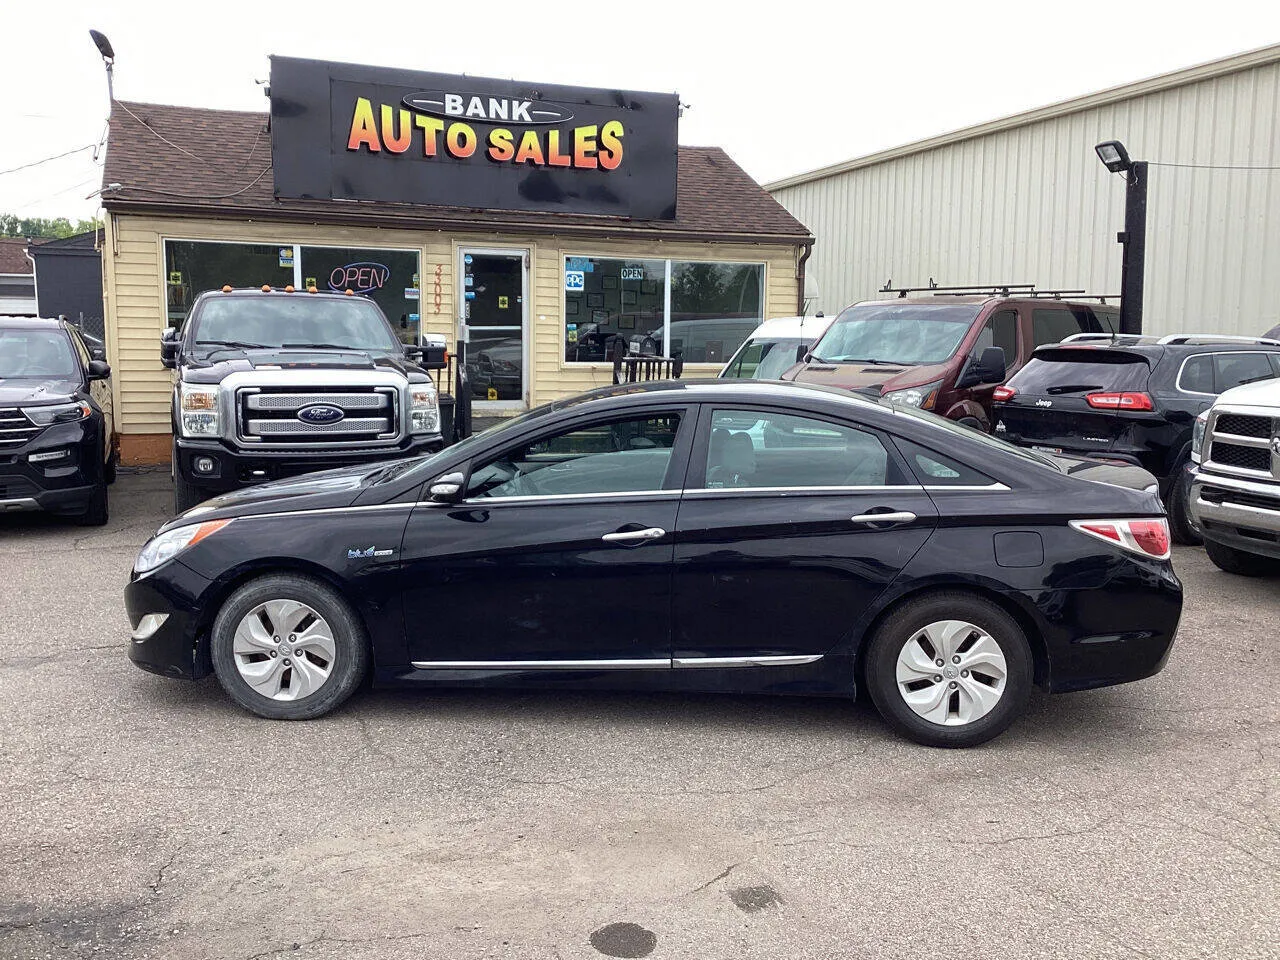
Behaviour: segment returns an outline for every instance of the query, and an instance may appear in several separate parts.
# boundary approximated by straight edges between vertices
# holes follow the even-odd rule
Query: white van
[[[797,351],[800,346],[812,346],[823,334],[833,318],[819,314],[814,317],[786,317],[769,319],[758,326],[728,361],[719,374],[720,378],[776,379],[797,362]]]

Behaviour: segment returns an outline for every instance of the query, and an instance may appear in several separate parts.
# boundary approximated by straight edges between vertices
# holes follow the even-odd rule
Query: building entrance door
[[[467,370],[476,410],[524,409],[527,405],[529,393],[526,375],[528,335],[527,251],[463,249],[461,253],[463,290],[459,299],[462,313],[461,320],[469,334],[466,356]]]

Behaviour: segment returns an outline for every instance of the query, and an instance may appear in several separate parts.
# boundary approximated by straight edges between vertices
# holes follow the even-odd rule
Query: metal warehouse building
[[[1198,331],[1257,336],[1280,321],[1280,44],[1008,117],[777,181],[765,186],[817,238],[808,271],[813,308],[831,313],[853,302],[874,297],[890,277],[895,285],[1017,283],[1119,294],[1122,249],[1115,240],[1124,223],[1125,185],[1101,165],[1092,148],[1102,140],[1122,140],[1133,159],[1150,161],[1144,332]]]

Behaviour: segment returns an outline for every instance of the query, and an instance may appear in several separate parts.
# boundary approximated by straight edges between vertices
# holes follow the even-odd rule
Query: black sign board
[[[275,196],[292,198],[376,200],[457,207],[590,214],[654,220],[674,218],[676,202],[678,96],[603,90],[324,62],[274,56],[271,69],[271,126]]]

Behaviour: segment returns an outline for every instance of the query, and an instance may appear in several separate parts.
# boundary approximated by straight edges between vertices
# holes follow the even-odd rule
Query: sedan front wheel
[[[888,723],[905,736],[923,744],[942,747],[968,747],[984,742],[1003,732],[1023,710],[1032,688],[1033,666],[1027,641],[1020,627],[1002,608],[975,595],[945,592],[907,601],[882,623],[871,642],[866,665],[866,679],[873,701]]]
[[[363,627],[347,603],[330,587],[312,578],[293,574],[273,574],[251,581],[234,592],[219,610],[211,635],[211,652],[215,673],[227,693],[244,708],[269,719],[309,719],[328,713],[349,698],[368,671],[369,648]]]

